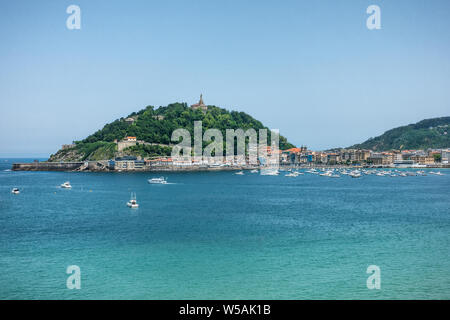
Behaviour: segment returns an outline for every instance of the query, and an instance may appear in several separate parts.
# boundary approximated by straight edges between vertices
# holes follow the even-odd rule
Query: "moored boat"
[[[163,177],[158,177],[160,178],[152,178],[148,180],[148,183],[153,184],[167,184],[167,179]]]
[[[261,169],[260,172],[261,175],[265,175],[274,176],[279,175],[279,170],[277,169]]]
[[[62,185],[61,183],[61,188],[65,188],[68,189],[72,188],[72,187],[69,181],[64,182]]]
[[[133,209],[135,209],[139,207],[139,206],[136,199],[136,195],[132,193],[131,195],[131,199],[127,202],[127,206]]]
[[[361,177],[361,173],[358,171],[356,170],[351,172],[350,171],[349,176],[351,176],[353,178],[359,178]]]

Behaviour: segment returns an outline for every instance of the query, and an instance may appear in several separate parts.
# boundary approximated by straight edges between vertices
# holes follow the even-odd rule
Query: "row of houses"
[[[241,157],[236,156],[229,158],[224,157],[218,160],[218,158],[189,157],[185,159],[174,159],[170,157],[159,157],[151,159],[141,159],[134,156],[127,156],[119,157],[109,161],[109,170],[121,171],[146,170],[156,167],[162,167],[213,166],[234,166],[259,165],[271,165],[270,161],[278,162],[282,165],[340,165],[344,164],[349,165],[367,165],[380,166],[403,165],[424,165],[449,164],[450,156],[450,149],[408,150],[393,150],[382,152],[375,152],[370,150],[352,149],[342,149],[330,151],[312,151],[303,146],[299,148],[294,148],[282,151],[268,147],[264,155],[259,153],[256,161],[250,161],[249,156]]]
[[[242,159],[234,156],[234,159],[225,161],[217,161],[217,158],[205,158],[197,159],[193,158],[189,160],[185,159],[174,159],[170,157],[164,157],[149,159],[139,159],[133,156],[124,156],[122,157],[118,157],[113,160],[109,160],[108,164],[109,170],[120,171],[133,171],[148,170],[154,168],[166,168],[199,167],[207,166],[208,167],[231,166],[245,166],[249,164],[248,159]],[[259,164],[258,160],[257,164]]]
[[[382,152],[375,152],[370,150],[352,149],[342,149],[330,151],[311,151],[304,148],[294,148],[282,151],[281,164],[326,164],[330,165],[339,164],[357,164],[380,165],[392,165],[398,163],[428,165],[434,165],[437,163],[444,164],[448,164],[450,159],[450,149],[409,150],[393,150]]]

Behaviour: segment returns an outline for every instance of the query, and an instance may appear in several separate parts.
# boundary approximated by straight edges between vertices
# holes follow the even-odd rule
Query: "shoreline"
[[[220,171],[253,170],[262,168],[259,166],[252,166],[248,165],[242,166],[218,166],[196,165],[187,166],[167,165],[160,165],[141,168],[125,169],[112,169],[105,165],[104,161],[94,161],[90,162],[43,162],[21,163],[13,163],[11,171],[49,171],[72,172],[109,172],[113,173],[130,172],[197,172]],[[414,166],[404,166],[382,165],[377,166],[359,165],[350,165],[338,164],[334,165],[318,164],[288,165],[282,164],[278,168],[282,170],[299,169],[324,168],[367,169],[441,169],[450,168],[449,164],[441,165]]]

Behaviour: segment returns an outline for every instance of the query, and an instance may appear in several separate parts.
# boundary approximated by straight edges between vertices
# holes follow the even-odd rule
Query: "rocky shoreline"
[[[13,163],[11,170],[14,171],[52,171],[75,172],[113,172],[117,173],[122,172],[184,172],[207,171],[222,171],[245,170],[255,169],[255,166],[207,166],[201,165],[183,166],[169,165],[145,167],[141,169],[111,169],[103,162],[97,162],[44,162],[22,163]]]

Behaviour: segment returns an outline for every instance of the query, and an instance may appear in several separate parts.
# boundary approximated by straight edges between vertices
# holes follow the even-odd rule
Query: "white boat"
[[[279,175],[279,171],[276,169],[261,169],[260,173],[261,175],[265,175],[274,176]]]
[[[236,172],[235,175],[244,175],[244,172],[242,171],[238,171],[240,172]]]
[[[66,181],[68,182],[63,182],[65,183],[61,184],[61,188],[65,188],[69,189],[73,187],[71,186],[69,181]]]
[[[285,177],[296,177],[299,175],[294,173],[291,172],[291,173],[285,175]]]
[[[319,175],[322,176],[333,178],[340,178],[340,175],[336,174],[332,171],[328,171]]]
[[[167,184],[167,180],[163,177],[158,177],[160,178],[152,178],[148,180],[148,183],[153,184]]]
[[[258,173],[258,170],[256,169],[254,169],[249,172],[251,173]]]
[[[20,192],[18,188],[13,188],[11,192],[14,194],[19,194]]]
[[[131,199],[127,202],[127,206],[133,209],[138,208],[139,206],[136,199],[136,195],[132,193],[131,195]]]
[[[439,176],[443,176],[444,174],[439,171],[435,172],[431,171],[430,173],[429,171],[429,174],[438,175]]]
[[[349,177],[350,176],[353,178],[360,178],[361,176],[360,172],[358,171],[353,171],[349,173]]]

